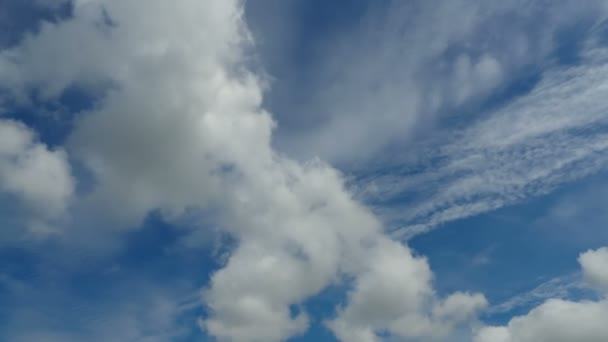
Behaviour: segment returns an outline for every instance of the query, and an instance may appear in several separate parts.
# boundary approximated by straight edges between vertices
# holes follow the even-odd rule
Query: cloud
[[[436,133],[435,129],[462,117],[463,121],[469,120],[482,104],[504,90],[512,82],[532,68],[541,70],[552,65],[550,61],[561,44],[558,35],[583,22],[591,24],[602,19],[605,7],[603,1],[588,1],[580,7],[564,0],[550,6],[527,0],[505,2],[493,1],[459,1],[388,1],[381,6],[371,3],[356,20],[343,25],[348,29],[328,30],[321,41],[305,48],[312,51],[306,62],[293,65],[296,74],[304,67],[307,74],[293,76],[281,68],[276,75],[279,86],[292,87],[296,97],[290,101],[275,99],[279,128],[277,133],[278,147],[298,155],[315,156],[348,166],[353,162],[367,163],[389,146],[412,153],[412,145]],[[286,30],[294,30],[291,22],[284,25]],[[276,60],[269,56],[270,71]],[[338,6],[334,15],[339,18],[342,12]],[[299,104],[294,110],[293,101]],[[281,91],[277,96],[286,97]],[[286,49],[292,48],[288,41]]]
[[[603,290],[608,291],[608,248],[604,247],[596,250],[591,250],[584,253],[579,256],[579,262],[583,268],[586,279],[591,284]]]
[[[355,12],[361,18],[345,23],[346,29],[327,32],[319,43],[301,49],[312,52],[305,62],[294,65],[292,74],[273,56],[268,57],[270,69],[279,63],[275,81],[281,89],[270,102],[278,109],[275,116],[279,126],[274,138],[279,149],[300,156],[317,156],[334,162],[353,178],[351,189],[381,217],[399,238],[407,238],[452,221],[490,211],[547,193],[559,186],[605,169],[606,109],[602,94],[605,90],[605,50],[596,46],[607,11],[604,1],[588,1],[579,6],[567,1],[560,1],[550,6],[533,1],[524,0],[505,3],[494,1],[429,1],[387,2],[387,6],[369,6]],[[294,29],[290,20],[279,35]],[[564,53],[577,57],[568,62],[562,59]],[[343,11],[330,7],[340,19]],[[294,49],[290,41],[284,44],[289,52]],[[288,7],[286,16],[296,11]]]
[[[447,339],[458,324],[471,322],[478,312],[486,307],[487,302],[482,294],[455,293],[440,301],[433,295],[430,283],[432,274],[425,259],[412,259],[408,251],[396,243],[387,241],[372,255],[371,266],[357,280],[354,289],[348,294],[348,305],[339,311],[338,317],[327,323],[341,341],[381,341],[381,332],[388,333],[392,336],[404,339],[440,340]],[[410,259],[408,265],[402,261]]]
[[[476,335],[475,342],[493,342],[564,341],[605,341],[608,337],[608,328],[605,323],[605,318],[608,313],[608,301],[605,297],[596,301],[574,301],[558,299],[550,299],[531,310],[528,314],[512,318],[506,326],[484,327]],[[607,261],[606,247],[588,251],[579,255],[579,261],[583,269],[583,275],[602,291],[608,290],[604,282],[608,273],[605,266]]]
[[[345,191],[335,171],[321,165],[312,165],[303,170],[291,162],[289,172],[275,173],[267,170],[265,191],[248,192],[245,184],[240,186],[241,194],[256,193],[255,199],[244,197],[230,218],[239,221],[232,226],[247,228],[237,235],[241,237],[240,246],[232,255],[226,266],[213,275],[211,287],[204,292],[204,298],[213,314],[211,319],[201,321],[202,325],[214,335],[227,337],[236,341],[277,341],[302,332],[310,319],[303,310],[294,315],[289,305],[299,304],[318,293],[324,288],[350,278],[354,279],[349,299],[328,324],[341,340],[350,341],[354,338],[343,331],[363,330],[365,335],[378,339],[383,329],[411,316],[431,324],[445,320],[446,332],[457,322],[467,321],[463,317],[442,316],[440,320],[432,316],[426,302],[440,302],[432,292],[431,275],[426,260],[412,256],[408,248],[383,236],[380,225],[369,212],[356,204]],[[468,300],[451,303],[463,311],[471,307]],[[371,302],[377,310],[373,315],[365,315]],[[430,329],[418,332],[419,336],[430,336],[435,332]],[[486,301],[478,295],[469,299],[476,303]],[[394,336],[402,336],[403,332],[393,329]],[[391,306],[383,306],[387,303],[396,303]]]
[[[446,337],[452,327],[465,325],[485,303],[483,296],[458,293],[441,300],[432,289],[431,272],[425,259],[414,256],[407,247],[384,236],[383,227],[372,213],[352,199],[339,172],[319,160],[300,164],[272,150],[271,137],[275,124],[269,113],[261,109],[263,82],[246,68],[250,36],[242,19],[242,2],[184,0],[177,3],[155,0],[143,4],[137,0],[75,1],[73,17],[57,23],[46,23],[37,34],[29,36],[18,45],[0,53],[0,84],[9,98],[28,103],[28,89],[35,89],[43,100],[57,97],[68,87],[83,87],[98,94],[92,109],[79,114],[66,151],[93,172],[94,188],[79,198],[79,206],[73,211],[90,214],[87,220],[95,222],[94,228],[119,229],[138,227],[149,212],[159,210],[167,220],[178,219],[191,211],[213,212],[214,222],[237,241],[224,267],[215,273],[201,295],[208,313],[199,323],[207,333],[223,341],[281,341],[307,330],[310,319],[304,309],[292,310],[328,286],[343,283],[353,287],[349,299],[340,309],[330,326],[352,326],[376,341],[387,327],[395,336],[435,336],[434,327],[441,327],[441,334]],[[420,321],[428,325],[412,333],[402,329],[403,323],[412,328]],[[379,311],[376,316],[365,313],[365,303],[375,304]],[[393,301],[404,304],[385,308],[381,304]],[[339,336],[348,341],[339,328],[333,329]]]
[[[513,312],[513,310],[520,309],[532,306],[536,306],[549,299],[566,299],[571,295],[573,290],[577,290],[586,289],[586,285],[582,281],[580,274],[576,273],[550,279],[542,283],[529,291],[522,293],[510,298],[503,302],[490,307],[484,312],[488,314],[505,313]]]
[[[378,162],[374,169],[360,172],[360,178],[355,183],[355,189],[364,200],[379,207],[377,212],[396,228],[398,236],[411,236],[428,230],[447,222],[489,211],[535,196],[545,194],[562,184],[605,170],[608,162],[603,153],[608,147],[606,140],[607,107],[603,95],[608,85],[605,81],[607,50],[601,48],[590,48],[583,53],[581,65],[546,71],[540,82],[530,93],[488,113],[463,129],[455,132],[446,132],[449,138],[419,148],[427,153],[419,160],[408,158],[397,158],[389,163]],[[399,198],[407,198],[408,193],[410,200],[405,202]],[[397,205],[386,205],[393,200]]]
[[[46,229],[48,224],[64,215],[69,205],[73,195],[75,185],[65,151],[61,149],[51,150],[36,140],[36,135],[24,125],[12,120],[0,119],[0,194],[13,196],[27,208],[27,225],[33,230]]]
[[[231,165],[231,152],[245,154],[245,147],[257,150],[269,136],[272,124],[267,114],[249,111],[260,102],[260,92],[253,78],[247,76],[231,78],[231,58],[240,49],[241,39],[238,9],[233,2],[176,6],[155,2],[148,6],[146,15],[140,16],[141,6],[134,2],[106,1],[76,1],[74,5],[74,17],[56,24],[46,23],[38,34],[25,39],[19,46],[2,52],[0,72],[5,73],[3,83],[13,97],[24,97],[26,88],[35,88],[44,97],[58,96],[69,86],[88,87],[104,95],[95,110],[81,114],[68,146],[68,151],[92,169],[100,186],[90,195],[85,204],[101,212],[100,217],[109,216],[122,226],[136,226],[149,210],[161,208],[178,213],[191,205],[203,206],[206,199],[217,195],[219,185],[214,174],[221,174],[220,165]],[[238,141],[227,134],[232,123],[241,136]],[[181,25],[176,25],[164,13],[171,12],[181,19]],[[52,66],[47,63],[48,59],[57,60]],[[248,113],[238,120],[241,112]]]

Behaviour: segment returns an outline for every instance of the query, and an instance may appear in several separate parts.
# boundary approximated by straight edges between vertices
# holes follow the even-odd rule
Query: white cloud
[[[478,332],[475,338],[475,342],[510,342],[509,330],[504,327],[487,327]]]
[[[0,193],[8,194],[16,197],[26,207],[30,217],[27,223],[32,230],[43,229],[50,221],[60,218],[66,211],[74,192],[74,183],[66,154],[62,149],[50,150],[43,144],[37,141],[34,133],[22,124],[10,120],[0,119]]]
[[[590,48],[583,53],[581,64],[573,67],[559,68],[546,72],[537,86],[528,94],[488,114],[457,132],[445,133],[450,137],[444,141],[434,142],[421,148],[426,154],[419,161],[410,157],[396,158],[388,163],[378,162],[374,169],[384,171],[380,175],[374,170],[360,172],[371,176],[356,184],[361,198],[373,203],[379,199],[385,204],[408,193],[416,196],[405,208],[401,206],[378,208],[378,213],[399,229],[396,235],[409,236],[421,233],[447,222],[503,207],[533,196],[545,194],[561,184],[599,172],[608,166],[608,160],[603,154],[608,147],[604,126],[608,121],[608,105],[603,97],[608,85],[606,81],[608,51],[602,48]],[[393,174],[391,165],[402,163],[397,170],[415,170],[404,176],[402,171]]]
[[[608,337],[608,328],[605,323],[605,318],[608,313],[608,302],[604,300],[599,302],[576,302],[553,299],[546,302],[533,310],[525,316],[513,318],[507,328],[495,327],[483,329],[474,341],[479,342],[567,342],[574,341],[597,342],[605,341]]]
[[[596,250],[591,250],[584,253],[579,256],[579,263],[583,266],[585,277],[589,283],[599,288],[608,292],[608,247],[604,247]]]
[[[440,326],[444,335],[454,326],[466,323],[486,302],[481,295],[456,294],[442,302],[432,291],[431,272],[425,259],[413,256],[408,248],[384,236],[380,223],[369,211],[354,201],[345,189],[340,173],[319,161],[300,164],[278,154],[270,147],[274,123],[269,114],[261,109],[262,83],[244,68],[248,33],[241,20],[241,1],[209,1],[185,0],[178,2],[123,0],[75,1],[74,17],[55,24],[46,24],[38,34],[29,37],[13,49],[0,53],[1,84],[15,97],[27,101],[25,88],[37,88],[44,98],[57,96],[68,86],[89,86],[101,93],[93,109],[80,115],[67,150],[92,170],[97,184],[90,194],[84,195],[79,211],[89,210],[112,222],[111,227],[137,226],[150,211],[160,209],[170,220],[190,210],[212,209],[219,225],[239,241],[223,269],[216,272],[202,295],[209,314],[200,324],[210,334],[224,341],[282,341],[307,329],[309,320],[305,311],[293,316],[291,309],[335,282],[355,279],[350,301],[343,306],[334,322],[366,330],[375,340],[385,326],[398,336],[410,336],[401,323],[414,327],[419,320],[430,325],[413,333],[417,336],[435,335],[432,328]],[[378,316],[367,315],[361,303],[375,303]],[[382,306],[393,301],[402,305]]]
[[[435,133],[431,127],[444,125],[442,120],[453,120],[454,115],[462,114],[464,120],[468,119],[466,113],[475,110],[479,104],[520,76],[531,66],[541,69],[550,66],[549,58],[561,42],[556,39],[557,34],[581,22],[601,19],[604,5],[602,0],[586,1],[584,6],[564,1],[549,6],[528,0],[508,1],[390,1],[384,6],[370,6],[357,22],[348,22],[348,30],[328,33],[318,45],[307,46],[316,52],[306,64],[306,77],[295,77],[293,92],[298,93],[298,115],[306,118],[306,129],[297,124],[293,130],[278,130],[280,147],[301,155],[315,155],[336,162],[367,162],[386,147],[402,148],[411,155],[413,142]],[[293,119],[290,112],[278,118],[279,123],[294,121],[300,124],[301,119]],[[284,71],[278,75],[280,85],[290,82]],[[288,23],[284,30],[291,30]],[[284,108],[291,109],[290,102]]]
[[[218,180],[222,163],[231,164],[233,158],[258,158],[248,149],[263,152],[272,127],[271,119],[264,112],[252,112],[260,100],[260,90],[254,79],[246,75],[231,77],[241,71],[232,70],[231,60],[238,52],[242,40],[239,10],[233,1],[205,4],[192,1],[179,6],[158,1],[146,5],[146,15],[140,15],[142,8],[139,3],[132,1],[77,1],[73,18],[56,24],[47,23],[37,35],[29,37],[13,49],[2,52],[0,73],[4,72],[3,84],[17,97],[24,96],[24,88],[35,87],[44,96],[57,96],[69,85],[93,87],[107,93],[96,110],[83,114],[70,140],[68,150],[87,164],[94,172],[100,185],[84,204],[101,212],[100,217],[110,216],[120,225],[135,225],[152,209],[160,208],[177,213],[192,205],[204,206],[206,199],[219,196]],[[233,139],[232,132],[238,132],[239,139]],[[108,25],[108,19],[121,25]]]
[[[304,312],[292,318],[289,305],[301,303],[327,286],[338,281],[345,275],[354,278],[354,287],[348,301],[329,325],[342,341],[351,341],[355,338],[344,331],[359,330],[377,339],[382,328],[393,326],[392,332],[397,336],[411,334],[402,330],[400,320],[416,318],[434,325],[417,333],[419,337],[435,335],[433,328],[441,325],[446,333],[457,323],[466,321],[473,317],[455,317],[448,314],[433,317],[425,303],[438,301],[432,291],[431,274],[426,260],[414,257],[406,247],[382,236],[379,224],[368,212],[354,203],[343,189],[337,173],[321,165],[313,165],[303,170],[289,162],[290,169],[275,173],[271,168],[264,177],[266,191],[248,192],[245,184],[240,184],[240,193],[243,197],[229,220],[236,220],[235,227],[247,227],[237,234],[241,236],[241,244],[231,257],[226,266],[214,275],[211,288],[204,293],[204,297],[214,315],[213,319],[202,321],[202,325],[215,335],[228,337],[236,341],[275,341],[303,331],[309,319]],[[461,310],[470,310],[470,301],[449,301],[448,307],[456,306]],[[486,300],[478,295],[470,298],[478,310]],[[451,310],[437,309],[442,313]],[[251,199],[248,194],[258,194]],[[277,328],[266,329],[269,325]]]
[[[486,299],[479,294],[454,293],[442,301],[434,297],[430,283],[432,274],[425,260],[412,258],[411,253],[401,245],[389,240],[380,242],[372,254],[368,267],[356,281],[354,289],[349,293],[347,306],[340,310],[337,318],[328,323],[331,328],[342,341],[364,342],[382,340],[381,334],[388,331],[392,336],[407,339],[439,340],[448,338],[459,323],[470,323],[477,313],[487,305]]]
[[[0,52],[0,83],[12,100],[27,102],[28,89],[37,89],[43,99],[59,96],[68,86],[92,87],[100,96],[93,109],[81,114],[66,149],[93,171],[97,184],[78,209],[96,212],[94,218],[109,217],[114,227],[137,226],[150,211],[158,209],[171,219],[191,209],[213,209],[219,224],[239,242],[222,269],[216,272],[202,296],[210,315],[199,322],[208,333],[225,341],[281,341],[305,331],[311,319],[302,308],[296,315],[291,310],[330,285],[353,280],[347,299],[327,324],[342,341],[380,341],[385,335],[405,339],[443,339],[456,329],[474,322],[476,313],[488,304],[481,294],[456,293],[440,299],[432,288],[432,273],[425,258],[414,256],[407,247],[386,237],[378,220],[346,192],[341,174],[322,162],[296,163],[270,148],[274,121],[261,107],[264,84],[244,67],[249,36],[243,21],[240,1],[150,0],[144,5],[136,0],[74,1],[74,16],[56,24],[48,23],[13,48]],[[424,202],[405,213],[423,228],[506,204],[603,168],[607,160],[596,157],[608,147],[604,132],[582,136],[570,131],[604,123],[607,108],[603,100],[607,82],[604,50],[585,57],[586,65],[549,73],[532,93],[459,133],[436,157],[449,157],[444,167],[421,178],[448,182]],[[456,82],[428,81],[425,89],[434,104],[426,104],[411,73],[428,61],[443,55],[451,43],[467,41],[484,29],[495,16],[479,17],[482,6],[453,2],[428,11],[419,20],[431,22],[421,34],[405,37],[414,43],[406,47],[426,47],[394,82],[384,82],[384,62],[404,55],[404,49],[379,58],[379,70],[359,68],[368,61],[365,56],[353,64],[362,71],[333,85],[328,93],[334,111],[356,116],[332,116],[329,125],[320,134],[321,146],[328,146],[338,131],[345,140],[332,153],[372,151],[379,146],[369,146],[369,135],[391,137],[410,128],[427,105],[433,111],[472,99],[495,87],[518,66],[545,55],[552,45],[546,41],[558,24],[550,25],[537,41],[513,31],[514,61],[493,50],[463,53],[445,68]],[[64,212],[73,189],[64,151],[50,151],[17,123],[1,122],[0,175],[5,190],[23,198],[34,209],[52,218]],[[581,302],[551,300],[505,327],[483,328],[477,338],[481,341],[541,341],[547,332],[557,338],[606,338],[606,328],[597,319],[608,313],[605,301]],[[580,256],[589,278],[603,285],[603,251]],[[361,84],[379,85],[373,100],[352,103],[340,101],[371,90]],[[396,194],[420,179],[406,178],[391,185]],[[141,329],[126,326],[126,339],[141,338]],[[459,18],[457,22],[435,27],[446,16]],[[161,310],[164,323],[174,309]],[[493,13],[503,14],[514,9],[496,8]],[[341,92],[342,82],[355,88]],[[565,330],[577,318],[575,329]],[[572,112],[582,113],[573,120]]]
[[[608,327],[605,323],[605,318],[608,314],[608,299],[604,298],[597,301],[574,301],[558,299],[550,299],[533,309],[525,315],[512,318],[506,326],[490,327],[484,327],[476,335],[475,342],[565,342],[573,341],[598,342],[608,340]],[[580,255],[579,260],[585,276],[602,290],[608,290],[601,279],[605,280],[608,261],[605,247],[597,250],[586,252]]]

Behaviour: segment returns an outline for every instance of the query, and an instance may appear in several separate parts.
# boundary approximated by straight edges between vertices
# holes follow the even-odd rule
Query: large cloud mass
[[[170,220],[190,210],[214,208],[218,224],[239,242],[224,267],[214,274],[202,297],[209,313],[200,323],[209,334],[229,341],[281,341],[306,330],[310,320],[303,309],[295,315],[292,308],[331,285],[352,279],[353,287],[346,302],[327,325],[344,341],[377,341],[387,333],[405,338],[446,337],[452,328],[467,323],[485,304],[484,296],[458,293],[441,300],[432,290],[432,274],[425,259],[413,256],[407,247],[386,237],[377,219],[349,196],[337,171],[319,161],[300,164],[274,152],[270,143],[274,123],[270,115],[260,108],[263,88],[260,79],[246,69],[246,48],[251,42],[242,18],[241,2],[234,0],[197,1],[185,0],[179,2],[120,0],[75,0],[72,17],[62,22],[44,24],[39,32],[24,39],[20,45],[0,53],[0,84],[11,98],[28,103],[28,90],[35,88],[41,98],[54,99],[69,87],[83,87],[100,95],[91,110],[81,113],[69,140],[68,151],[91,170],[95,178],[95,188],[81,199],[82,207],[107,220],[112,227],[136,227],[151,210],[159,210]]]

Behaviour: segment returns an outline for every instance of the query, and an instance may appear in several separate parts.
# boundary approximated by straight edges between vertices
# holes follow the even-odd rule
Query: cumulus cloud
[[[12,120],[0,119],[0,194],[14,196],[26,207],[29,227],[34,230],[43,228],[51,221],[59,218],[65,213],[73,194],[75,185],[65,151],[61,149],[51,150],[46,146],[36,140],[36,135],[24,125]]]
[[[605,341],[608,337],[608,328],[605,323],[605,318],[608,314],[608,301],[605,297],[597,301],[575,301],[559,299],[550,299],[531,310],[528,314],[512,318],[506,326],[483,327],[475,337],[475,342],[528,342],[537,341],[541,342],[582,341]],[[586,278],[601,291],[608,291],[605,281],[608,274],[608,254],[605,247],[597,250],[591,250],[581,254],[579,260]]]
[[[580,255],[579,262],[583,268],[586,279],[591,284],[599,288],[608,292],[608,248],[604,247],[596,250],[590,250]]]
[[[441,340],[449,337],[456,325],[473,320],[477,313],[487,305],[486,299],[480,294],[455,293],[441,301],[434,297],[430,283],[432,274],[425,260],[412,258],[410,252],[397,243],[387,240],[372,254],[369,268],[356,281],[355,288],[348,294],[348,305],[339,311],[338,317],[328,323],[330,327],[342,341],[382,341],[381,334],[388,332],[393,336],[408,340]],[[407,265],[402,261],[410,260]]]
[[[341,339],[351,341],[341,326],[364,332],[364,339],[378,340],[386,328],[396,336],[413,337],[435,336],[437,326],[445,337],[453,327],[466,323],[486,304],[483,296],[458,293],[441,300],[432,289],[432,274],[425,259],[413,255],[407,247],[386,237],[375,215],[352,199],[338,171],[319,161],[299,163],[277,153],[270,147],[274,121],[261,107],[263,83],[246,68],[246,50],[251,40],[242,19],[242,3],[235,0],[165,2],[161,0],[147,1],[145,5],[135,0],[75,0],[73,17],[57,23],[46,23],[36,35],[29,36],[20,45],[0,53],[0,84],[11,97],[27,102],[27,89],[36,88],[43,99],[57,97],[69,86],[86,87],[100,95],[92,109],[80,114],[66,149],[92,171],[96,187],[80,199],[82,207],[111,222],[110,227],[137,227],[151,210],[160,210],[168,220],[191,210],[212,209],[219,225],[238,241],[224,267],[212,275],[210,286],[203,291],[203,299],[209,314],[199,324],[211,335],[227,341],[281,341],[307,330],[310,319],[303,309],[294,314],[292,309],[328,286],[352,280],[352,292],[329,324]],[[372,314],[366,308],[368,302],[379,311]]]

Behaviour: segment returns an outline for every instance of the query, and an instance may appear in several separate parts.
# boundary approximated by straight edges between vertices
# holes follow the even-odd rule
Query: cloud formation
[[[588,282],[592,285],[604,291],[608,292],[608,247],[603,247],[603,248],[588,251],[580,255],[578,260],[584,270],[584,274]]]
[[[601,299],[596,301],[576,301],[557,299],[550,299],[533,309],[525,315],[512,318],[506,326],[490,327],[484,327],[476,335],[475,342],[535,342],[588,341],[604,341],[608,336],[608,328],[605,323],[605,318],[608,314],[608,301],[605,296]],[[608,288],[606,280],[608,276],[608,251],[605,247],[595,250],[591,250],[581,254],[579,260],[585,277],[603,293],[607,294]]]
[[[165,2],[161,0],[147,1],[145,5],[135,0],[74,0],[72,17],[61,22],[47,23],[16,46],[0,53],[0,85],[9,99],[28,104],[29,89],[35,89],[42,99],[53,99],[70,87],[82,87],[98,95],[91,109],[78,114],[75,127],[68,140],[67,151],[90,170],[94,177],[94,188],[80,198],[79,211],[91,213],[90,220],[104,221],[95,225],[115,229],[138,227],[149,212],[158,210],[170,221],[188,212],[213,209],[215,222],[238,241],[224,267],[214,274],[202,297],[209,315],[199,321],[205,332],[221,340],[256,342],[282,341],[307,330],[310,320],[304,309],[292,310],[328,286],[342,283],[352,287],[349,298],[328,324],[343,341],[379,341],[387,329],[395,337],[446,337],[452,328],[474,321],[475,313],[486,305],[483,295],[458,293],[440,299],[432,289],[432,274],[425,258],[414,256],[406,246],[387,237],[375,216],[351,197],[338,171],[319,161],[299,163],[275,152],[270,145],[275,122],[261,107],[264,83],[246,68],[246,52],[251,40],[242,18],[242,3],[235,0]],[[368,303],[378,310],[368,313]],[[480,69],[492,69],[491,61]],[[351,337],[345,329],[359,332]],[[411,330],[422,322],[422,328]]]
[[[405,268],[402,260],[409,259],[408,251],[403,249],[397,244],[387,244],[379,248],[372,256],[370,269],[365,271],[356,281],[355,287],[348,295],[348,305],[341,309],[337,318],[328,324],[341,341],[370,342],[383,340],[378,332],[387,332],[392,336],[407,340],[448,340],[457,325],[474,320],[477,313],[486,307],[487,302],[484,296],[480,294],[454,293],[440,302],[434,298],[430,284],[432,274],[425,260],[421,259],[415,261],[412,266]]]
[[[490,211],[550,192],[558,186],[598,172],[605,169],[606,107],[603,100],[606,53],[602,37],[608,12],[605,1],[592,0],[577,4],[571,1],[557,1],[550,6],[537,1],[519,0],[506,3],[498,1],[388,1],[380,6],[369,5],[344,26],[348,28],[329,33],[302,48],[307,60],[291,65],[294,72],[279,70],[278,86],[290,88],[269,95],[278,110],[275,116],[280,125],[275,135],[277,148],[299,156],[320,156],[335,163],[353,178],[351,189],[379,215],[399,237],[410,237],[451,221]],[[287,51],[294,49],[286,33],[296,29],[288,19],[277,35]],[[337,18],[342,18],[340,9],[328,6]],[[283,5],[287,18],[295,10],[288,5]],[[270,56],[270,67],[276,64],[277,57]]]
[[[432,128],[444,126],[446,121],[467,121],[498,92],[505,91],[512,82],[533,70],[542,70],[555,64],[555,53],[571,42],[560,38],[583,33],[606,16],[605,1],[591,0],[578,5],[568,1],[558,1],[550,6],[531,0],[502,1],[386,1],[381,5],[370,3],[355,21],[348,23],[348,29],[324,36],[319,43],[305,47],[314,51],[307,63],[293,65],[294,70],[305,66],[306,74],[290,80],[278,80],[279,85],[293,86],[294,100],[281,105],[281,99],[276,99],[284,113],[277,113],[278,122],[285,123],[278,131],[279,147],[299,155],[311,155],[348,165],[353,162],[368,163],[389,146],[411,156],[414,145],[435,132]],[[287,23],[284,30],[295,30]],[[292,109],[292,102],[298,103],[298,108]],[[337,18],[342,11],[336,10]]]
[[[67,159],[67,155],[63,149],[50,150],[47,146],[37,141],[35,133],[19,122],[4,119],[0,119],[0,199],[7,195],[15,198],[26,208],[25,223],[32,232],[39,232],[48,231],[52,222],[65,214],[73,195],[75,186],[71,173],[71,169]],[[6,198],[1,201],[11,201]]]
[[[530,93],[488,113],[480,119],[459,131],[446,133],[449,137],[446,141],[434,142],[420,148],[428,153],[422,160],[409,160],[404,156],[400,161],[380,162],[371,170],[363,171],[359,181],[354,184],[360,197],[370,203],[378,203],[378,212],[397,229],[396,236],[411,236],[428,230],[447,222],[496,209],[535,196],[546,194],[559,185],[599,172],[608,166],[605,152],[608,147],[605,129],[608,109],[603,95],[608,86],[604,79],[608,71],[606,60],[608,53],[604,47],[587,49],[582,55],[583,61],[579,66],[557,68],[544,74],[541,80]],[[399,198],[407,198],[410,193],[412,200],[404,202]],[[392,200],[398,204],[385,206]]]

